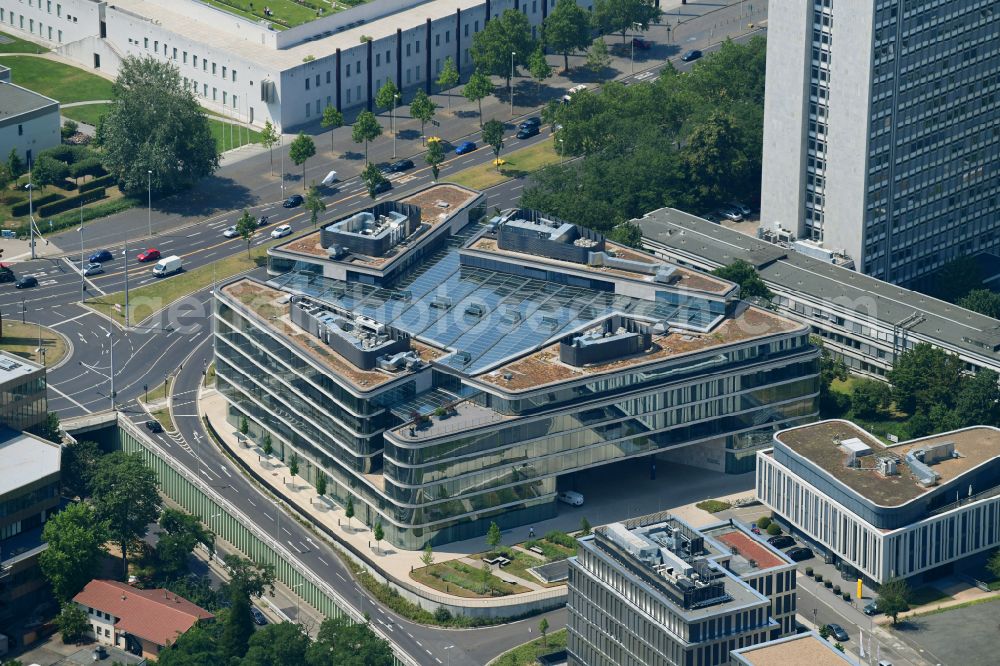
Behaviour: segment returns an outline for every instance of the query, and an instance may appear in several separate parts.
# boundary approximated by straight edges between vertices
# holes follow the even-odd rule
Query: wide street
[[[8,284],[0,286],[0,314],[48,326],[65,336],[73,347],[66,360],[49,371],[50,408],[64,418],[112,408],[112,384],[122,414],[138,423],[148,418],[137,402],[146,385],[152,388],[169,375],[177,375],[172,387],[172,409],[179,433],[152,435],[165,449],[294,552],[299,565],[324,579],[350,604],[371,617],[399,648],[422,664],[484,664],[498,654],[532,638],[540,617],[505,625],[460,632],[415,624],[400,618],[372,599],[352,578],[330,546],[293,519],[281,520],[278,508],[221,453],[209,439],[198,416],[195,401],[202,373],[212,357],[209,311],[210,288],[205,288],[125,330],[79,304],[80,300],[125,289],[125,261],[129,261],[129,289],[153,283],[150,264],[137,264],[135,256],[141,248],[156,247],[163,255],[180,254],[189,270],[247,250],[242,239],[224,239],[222,232],[247,207],[255,216],[268,215],[270,225],[253,242],[262,244],[272,226],[287,222],[296,232],[310,225],[304,208],[285,209],[280,206],[281,195],[301,190],[301,182],[268,175],[270,156],[262,150],[244,159],[234,160],[191,192],[158,204],[147,221],[147,211],[138,209],[84,225],[82,242],[84,257],[97,248],[111,249],[116,258],[106,264],[106,273],[82,281],[79,271],[81,233],[67,230],[50,238],[66,255],[17,263],[13,269],[19,275],[36,275],[40,286],[21,291]],[[305,182],[319,181],[332,167],[345,179],[324,196],[328,207],[321,219],[329,221],[365,204],[368,195],[356,176],[362,162],[353,153],[349,160],[330,161],[334,154],[350,153],[349,127],[333,136],[338,148],[331,152],[329,132],[317,137],[318,156],[307,163]],[[676,61],[683,49],[700,48],[708,53],[727,31],[748,38],[740,1],[727,6],[693,3],[683,9],[691,21],[673,27],[672,34],[682,44],[666,46],[655,53]],[[418,135],[396,145],[399,157],[412,155],[417,168],[393,178],[394,188],[382,197],[397,198],[430,182],[430,170],[423,162]],[[525,180],[509,181],[488,190],[488,206],[503,208],[518,204]],[[442,168],[442,180],[457,170],[492,160],[490,148],[482,146],[466,156],[451,155]],[[475,130],[479,119],[474,115],[449,121],[432,131],[455,143]],[[392,141],[384,137],[370,147],[372,161],[390,161]],[[624,80],[629,83],[655,80],[663,63],[645,68]],[[552,138],[546,127],[539,136],[523,141],[508,137],[506,152]],[[553,631],[565,625],[565,609],[546,614]],[[537,114],[537,110],[518,106],[518,117]],[[667,31],[660,26],[650,32],[654,40]],[[767,4],[754,2],[753,11],[761,13]],[[275,149],[275,172],[281,158]],[[286,171],[302,173],[286,163]]]

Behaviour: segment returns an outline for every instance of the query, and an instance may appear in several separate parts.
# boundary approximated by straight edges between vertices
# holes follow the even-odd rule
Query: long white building
[[[379,88],[390,78],[404,90],[421,86],[429,92],[447,57],[452,57],[463,77],[472,71],[470,51],[473,35],[483,29],[487,20],[510,8],[524,12],[536,31],[556,0],[374,0],[282,31],[267,21],[256,22],[194,0],[21,0],[0,0],[0,29],[46,44],[82,65],[115,74],[123,55],[150,56],[176,64],[184,81],[206,107],[259,126],[269,119],[285,132],[317,120],[328,103],[340,109],[370,107]],[[580,0],[581,5],[591,9],[593,0]]]
[[[968,428],[888,446],[855,424],[841,420],[829,420],[779,431],[774,436],[774,449],[757,452],[756,496],[796,533],[802,535],[827,555],[847,577],[859,576],[878,585],[891,578],[934,577],[951,572],[960,561],[984,555],[1000,545],[1000,429],[982,426]]]

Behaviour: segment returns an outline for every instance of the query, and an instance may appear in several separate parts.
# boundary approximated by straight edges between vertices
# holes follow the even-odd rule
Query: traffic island
[[[0,350],[16,355],[38,364],[47,366],[51,368],[58,365],[67,355],[70,345],[63,336],[50,328],[30,323],[13,322],[8,320],[0,323]]]

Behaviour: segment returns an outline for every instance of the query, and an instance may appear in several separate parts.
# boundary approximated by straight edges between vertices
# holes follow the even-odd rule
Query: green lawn
[[[510,563],[499,570],[528,581],[545,585],[527,570],[539,566],[547,562],[544,560],[527,554],[520,551],[504,547],[500,547],[497,551],[512,561]],[[482,561],[483,557],[492,556],[492,554],[480,553],[470,557],[478,561]],[[555,586],[564,584],[562,582],[549,584],[546,586]]]
[[[8,319],[0,324],[0,350],[22,357],[37,363],[41,363],[41,356],[39,352],[39,339],[41,339],[41,347],[45,353],[45,364],[50,366],[56,364],[65,356],[67,349],[65,339],[48,328],[29,323],[23,324],[19,321],[13,321],[9,318],[17,314],[8,312]]]
[[[91,104],[82,106],[63,108],[61,110],[61,115],[79,122],[85,123],[89,125],[96,126],[98,119],[108,111],[109,104]]]
[[[111,99],[112,82],[78,68],[45,59],[28,56],[2,56],[0,60],[0,64],[10,68],[12,82],[64,103],[93,100]]]
[[[452,174],[447,171],[447,163],[441,166],[441,179],[475,189],[482,190],[511,179],[522,177],[547,165],[559,162],[561,157],[555,152],[552,141],[542,141],[531,146],[505,154],[501,153],[501,159],[506,162],[497,169],[492,160],[487,163],[465,169]],[[491,151],[489,147],[484,145],[480,150]]]
[[[15,36],[5,32],[0,33],[5,38],[0,45],[0,53],[44,53],[49,50],[35,43],[23,40]],[[13,41],[7,42],[8,39]]]
[[[501,596],[529,592],[529,588],[519,585],[511,585],[491,573],[487,575],[488,589],[484,588],[484,577],[481,569],[457,560],[453,560],[419,568],[410,573],[411,578],[432,588],[453,595],[470,598],[479,598],[493,596]]]
[[[153,418],[161,423],[165,430],[170,432],[177,431],[171,419],[169,409],[165,406],[164,408],[151,412]]]
[[[542,550],[547,561],[551,562],[568,558],[576,554],[576,549],[567,547],[544,538],[538,538],[519,544],[524,548],[529,550],[533,547],[537,547]]]
[[[250,0],[202,0],[208,4],[220,8],[228,12],[256,21],[263,19],[270,21],[280,27],[294,27],[333,13],[332,5],[316,0],[302,0],[302,4],[288,0],[259,0],[255,3]],[[266,5],[272,12],[270,16],[265,16],[263,10]],[[345,4],[361,4],[361,2],[346,2]],[[317,13],[317,8],[322,8],[322,14]]]
[[[567,629],[561,629],[548,634],[546,639],[539,638],[511,650],[499,656],[495,661],[491,662],[491,666],[533,666],[537,663],[537,659],[542,656],[565,649],[567,645],[568,638]],[[531,629],[537,632],[537,622]]]
[[[216,142],[217,148],[220,153],[230,149],[251,143],[260,143],[260,133],[254,130],[248,132],[247,128],[234,126],[230,123],[227,123],[215,116],[209,116],[209,123],[212,134]]]
[[[725,501],[713,500],[710,499],[697,503],[695,507],[710,513],[714,513],[731,508],[731,504]]]

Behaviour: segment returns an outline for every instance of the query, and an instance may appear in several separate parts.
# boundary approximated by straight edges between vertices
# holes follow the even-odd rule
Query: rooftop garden
[[[200,0],[207,4],[237,15],[252,21],[268,21],[278,29],[286,29],[307,23],[318,18],[362,4],[366,0]]]

